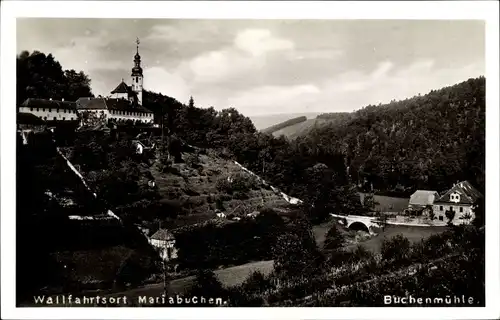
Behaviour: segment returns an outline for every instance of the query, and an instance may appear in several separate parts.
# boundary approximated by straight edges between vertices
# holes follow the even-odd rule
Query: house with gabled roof
[[[456,184],[449,190],[440,197],[434,201],[433,208],[433,212],[436,218],[441,221],[448,221],[455,225],[471,223],[475,218],[474,211],[474,204],[484,196],[468,181],[463,181]],[[452,217],[451,221],[447,216],[447,211]]]
[[[177,250],[175,246],[175,237],[173,233],[167,229],[161,228],[153,234],[150,238],[151,245],[155,247],[159,252],[161,258],[166,261],[171,260],[177,258]]]
[[[119,85],[112,91],[111,92],[111,98],[120,99],[124,99],[128,100],[132,102],[138,102],[138,97],[137,92],[135,92],[132,88],[132,86],[129,86],[125,83],[123,77]]]
[[[428,215],[432,209],[435,200],[439,198],[439,194],[437,191],[421,190],[416,190],[410,197],[408,208],[410,211],[420,213],[426,215]]]

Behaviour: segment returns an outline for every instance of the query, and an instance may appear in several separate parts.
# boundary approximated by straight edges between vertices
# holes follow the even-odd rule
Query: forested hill
[[[393,192],[408,194],[417,189],[444,191],[458,180],[468,180],[481,191],[484,191],[485,151],[485,77],[480,77],[421,96],[377,106],[369,106],[351,114],[335,114],[322,125],[307,131],[305,135],[292,140],[257,131],[252,121],[233,108],[217,111],[213,108],[197,108],[193,99],[186,105],[171,97],[145,90],[143,95],[144,105],[155,113],[155,122],[160,123],[164,119],[165,134],[169,139],[174,136],[194,146],[217,150],[221,156],[235,160],[290,195],[301,199],[324,212],[353,212],[352,205],[358,205],[360,201],[345,201],[357,193],[352,184],[361,184],[361,188],[372,187],[384,195]],[[37,52],[31,54],[24,52],[18,58],[18,78],[17,85],[18,97],[65,98],[90,94],[90,79],[82,73],[64,72],[54,57]],[[327,190],[318,199],[318,191]]]
[[[484,191],[485,154],[485,77],[479,77],[448,87],[432,91],[425,95],[377,106],[368,106],[353,113],[351,120],[314,129],[307,135],[298,139],[297,143],[319,149],[327,154],[341,151],[345,158],[349,173],[354,181],[364,182],[368,185],[372,184],[375,189],[387,191],[410,191],[418,188],[441,191],[448,188],[458,180],[469,180],[482,191]]]

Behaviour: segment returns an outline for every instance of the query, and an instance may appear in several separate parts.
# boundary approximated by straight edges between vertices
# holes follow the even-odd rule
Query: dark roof
[[[150,110],[140,105],[135,105],[128,100],[124,99],[106,98],[81,98],[77,100],[77,109],[106,110],[104,109],[110,110],[129,111],[136,112],[153,113]]]
[[[128,100],[122,99],[106,99],[106,104],[109,110],[130,111],[149,113],[153,113],[150,110],[140,105],[135,105]]]
[[[53,108],[66,109],[76,109],[76,104],[75,102],[67,101],[61,101],[55,100],[43,99],[27,98],[21,105],[21,107]]]
[[[127,84],[122,81],[113,91],[111,91],[112,94],[117,93],[130,93],[131,91],[131,87],[127,86]]]
[[[80,98],[76,101],[76,105],[77,109],[91,109],[93,110],[97,109],[102,110],[107,109],[106,103],[104,98]]]
[[[477,189],[473,187],[471,183],[467,181],[463,181],[456,184],[442,196],[434,202],[445,203],[456,203],[450,200],[450,194],[457,193],[460,197],[460,201],[457,203],[468,204],[473,204],[479,199],[483,197],[483,196]]]
[[[30,113],[26,113],[20,112],[18,113],[17,114],[17,123],[19,124],[38,125],[43,125],[47,123],[40,118]]]
[[[168,230],[166,229],[159,229],[158,231],[154,233],[151,237],[151,239],[160,240],[167,240],[174,239],[174,235]]]
[[[416,192],[412,194],[410,198],[409,203],[411,205],[421,206],[432,205],[435,200],[439,198],[439,195],[437,191],[419,190],[416,191]]]

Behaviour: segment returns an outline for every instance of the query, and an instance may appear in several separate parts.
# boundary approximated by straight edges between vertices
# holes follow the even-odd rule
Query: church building
[[[131,72],[131,86],[127,85],[123,79],[108,97],[81,97],[75,102],[63,101],[57,101],[50,99],[34,99],[30,98],[23,102],[18,108],[18,113],[24,113],[33,115],[46,122],[58,122],[79,121],[81,125],[86,126],[107,125],[110,120],[117,123],[119,122],[153,124],[154,116],[153,112],[143,106],[143,70],[141,66],[141,57],[139,53],[139,39],[137,39],[136,53],[134,57],[134,65]]]
[[[136,102],[140,105],[142,105],[143,78],[143,71],[141,65],[141,57],[139,54],[139,41],[137,38],[137,49],[136,54],[134,57],[134,67],[132,68],[131,79],[131,85],[129,86],[125,83],[123,77],[120,84],[111,92],[112,98],[119,99],[126,99],[132,102]]]
[[[153,123],[154,117],[153,112],[142,106],[143,100],[143,71],[141,65],[141,57],[139,54],[139,39],[137,39],[137,50],[134,59],[134,66],[131,73],[131,86],[127,85],[123,79],[108,97],[90,98],[79,98],[76,102],[79,113],[82,113],[82,125],[93,125],[97,122],[106,122],[110,120],[116,122],[122,122],[131,121],[134,123]]]

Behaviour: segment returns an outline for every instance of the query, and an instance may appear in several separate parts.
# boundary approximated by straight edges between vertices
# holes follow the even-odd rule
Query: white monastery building
[[[106,123],[110,121],[115,122],[124,122],[152,124],[154,120],[154,116],[153,112],[142,106],[143,100],[143,70],[141,66],[141,57],[139,54],[139,39],[137,39],[137,49],[134,59],[134,65],[131,72],[131,86],[127,85],[123,79],[108,97],[81,97],[75,102],[60,101],[41,99],[27,99],[19,108],[19,113],[30,113],[46,121],[62,121],[79,120],[81,125],[94,124],[97,122]]]
[[[19,110],[20,113],[27,113],[32,114],[40,118],[45,121],[73,121],[78,119],[76,108],[76,103],[62,100],[63,101],[40,99],[29,98],[20,105]]]

